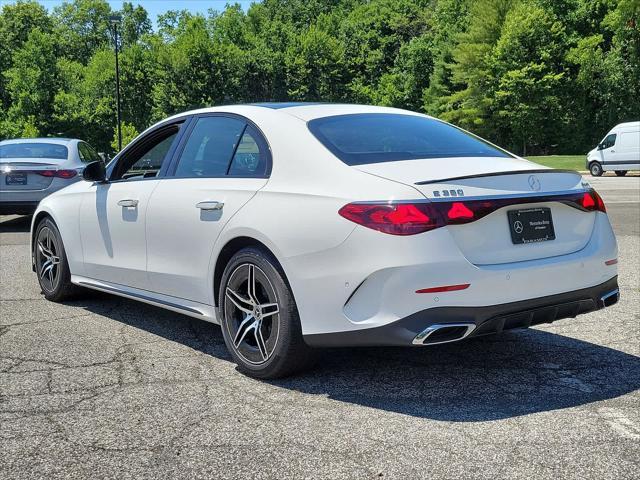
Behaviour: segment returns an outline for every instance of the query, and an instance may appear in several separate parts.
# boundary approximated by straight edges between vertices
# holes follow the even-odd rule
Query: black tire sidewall
[[[620,177],[623,177],[629,172],[625,170],[617,170],[619,171],[615,171],[616,175]]]
[[[589,168],[591,175],[597,177],[602,175],[603,173],[602,167],[599,162],[594,162],[590,164]],[[594,174],[594,170],[595,168],[595,172]]]
[[[289,370],[288,365],[291,360],[288,355],[291,345],[299,340],[301,335],[300,322],[296,305],[292,293],[285,276],[280,266],[273,256],[259,248],[249,247],[238,251],[227,264],[223,273],[220,284],[218,299],[220,322],[225,343],[234,361],[242,372],[258,378],[275,378],[282,375],[285,370]],[[237,267],[247,263],[252,263],[261,269],[267,276],[275,291],[280,311],[278,315],[279,334],[274,353],[265,363],[256,365],[246,361],[235,351],[225,317],[225,291],[230,276]]]

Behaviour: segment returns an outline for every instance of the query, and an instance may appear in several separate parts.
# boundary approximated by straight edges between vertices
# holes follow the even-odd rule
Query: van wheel
[[[590,164],[589,169],[592,176],[598,177],[602,175],[603,174],[603,170],[601,164],[598,162],[594,162]]]
[[[626,175],[627,173],[627,171],[623,170],[618,170],[614,172],[617,176],[622,177]]]

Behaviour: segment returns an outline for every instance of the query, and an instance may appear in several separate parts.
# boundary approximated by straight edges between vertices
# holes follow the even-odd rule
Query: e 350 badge
[[[441,198],[442,197],[459,197],[464,196],[464,192],[463,189],[452,189],[448,190],[444,189],[446,190],[437,190],[433,191],[433,196]]]

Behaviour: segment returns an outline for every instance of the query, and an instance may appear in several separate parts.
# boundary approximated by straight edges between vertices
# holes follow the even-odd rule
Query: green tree
[[[109,17],[112,12],[110,7],[106,0],[75,0],[71,2],[65,1],[59,6],[54,8],[53,17],[56,27],[56,33],[66,57],[86,64],[96,50],[108,44],[110,40]]]
[[[4,73],[7,84],[7,91],[10,101],[10,106],[7,112],[8,119],[19,122],[29,120],[38,130],[46,132],[53,126],[51,122],[53,98],[57,89],[58,76],[56,66],[57,54],[54,36],[37,28],[32,30],[23,46],[13,54],[13,66]]]
[[[135,127],[131,124],[124,122],[121,127],[122,143],[122,148],[124,148],[139,135],[139,134]],[[114,131],[113,138],[110,144],[114,152],[118,152],[118,133],[117,128]]]

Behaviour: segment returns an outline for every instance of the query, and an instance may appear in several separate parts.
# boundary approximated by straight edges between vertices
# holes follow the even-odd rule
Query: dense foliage
[[[228,103],[295,100],[368,103],[401,107],[427,112],[475,132],[519,153],[585,152],[614,124],[640,118],[640,0],[265,0],[244,11],[235,4],[202,17],[185,11],[170,11],[159,17],[155,32],[144,8],[126,2],[122,11],[120,55],[124,132],[127,140],[156,120],[195,107]],[[48,12],[38,2],[19,0],[2,8],[0,19],[0,137],[59,135],[85,138],[102,151],[113,152],[115,121],[113,38],[108,19],[112,9],[105,0],[72,0]]]

